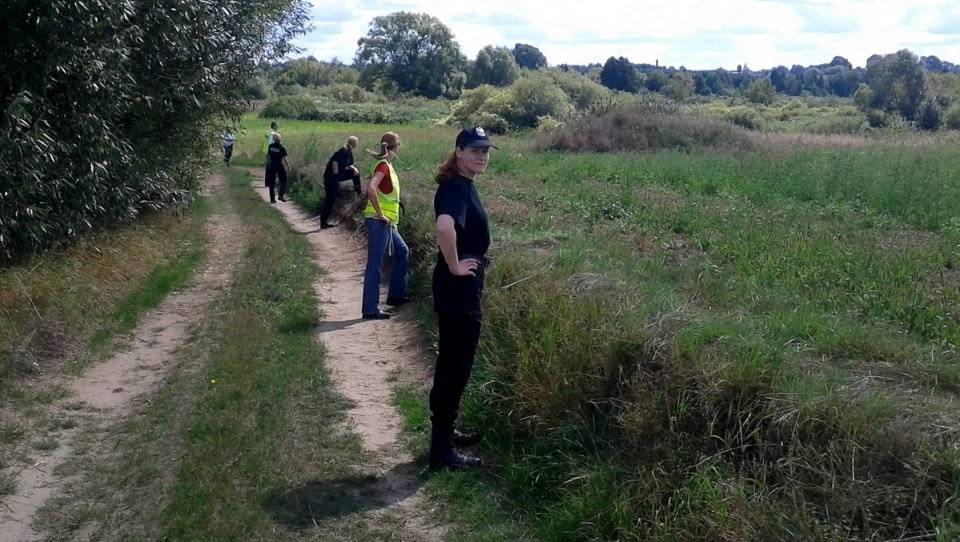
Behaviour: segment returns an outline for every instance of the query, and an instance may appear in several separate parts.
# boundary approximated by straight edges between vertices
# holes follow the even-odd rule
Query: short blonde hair
[[[349,136],[346,142],[347,147],[348,146],[354,148],[358,147],[359,143],[359,140],[357,136]]]

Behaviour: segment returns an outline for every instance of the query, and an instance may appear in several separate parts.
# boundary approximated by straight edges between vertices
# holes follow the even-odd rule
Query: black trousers
[[[438,353],[433,386],[430,393],[429,402],[434,430],[442,432],[452,428],[459,412],[460,402],[471,373],[480,336],[482,317],[480,306],[482,295],[484,269],[478,269],[476,277],[455,277],[449,271],[445,263],[438,263],[433,279],[433,292],[439,325]]]
[[[429,402],[434,427],[452,428],[459,412],[460,402],[471,373],[480,335],[482,317],[479,312],[463,312],[439,316],[439,343],[433,387],[430,393]]]
[[[282,163],[277,161],[270,161],[267,166],[266,181],[266,185],[269,189],[270,199],[271,203],[275,201],[275,188],[278,183],[279,195],[281,198],[286,194],[287,182],[287,173]]]
[[[224,148],[224,161],[226,165],[229,165],[230,160],[232,156],[233,149],[233,145],[227,146],[226,145],[222,148]]]
[[[339,183],[344,180],[352,180],[355,192],[359,195],[361,194],[361,180],[359,175],[341,175],[336,177],[324,179],[324,186],[325,196],[324,203],[321,209],[320,218],[321,224],[327,224],[332,213],[339,193]]]

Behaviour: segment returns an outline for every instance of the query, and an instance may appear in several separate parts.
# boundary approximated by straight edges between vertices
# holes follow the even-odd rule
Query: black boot
[[[429,467],[430,471],[435,472],[441,469],[460,470],[475,469],[481,467],[481,459],[461,454],[453,445],[453,425],[438,428],[434,426],[432,430],[432,437]]]
[[[466,432],[462,432],[455,428],[452,434],[452,442],[457,447],[469,447],[478,444],[482,439],[482,435],[478,432],[474,431]]]

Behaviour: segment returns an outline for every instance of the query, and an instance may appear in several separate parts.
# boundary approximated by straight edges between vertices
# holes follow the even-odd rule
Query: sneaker
[[[325,229],[332,228],[337,226],[337,224],[336,224],[325,223],[320,225],[321,229]]]
[[[383,311],[379,311],[378,313],[368,314],[362,314],[362,318],[364,319],[383,320],[391,318],[391,314]]]
[[[283,196],[279,196],[279,201],[284,202],[286,202],[287,201],[285,197]]]
[[[393,297],[391,296],[386,299],[386,304],[390,306],[400,306],[410,302],[411,298],[409,296],[397,297]]]

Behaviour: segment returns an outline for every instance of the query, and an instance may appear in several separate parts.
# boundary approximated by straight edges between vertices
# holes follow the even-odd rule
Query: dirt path
[[[329,273],[314,285],[324,319],[318,335],[326,350],[326,362],[339,392],[354,405],[348,412],[351,426],[344,429],[358,433],[371,462],[359,467],[379,473],[376,482],[365,490],[375,492],[372,502],[389,503],[363,514],[364,521],[398,523],[406,534],[405,539],[428,542],[442,540],[446,528],[428,523],[420,468],[398,440],[402,421],[392,403],[392,388],[398,380],[428,382],[426,345],[420,343],[422,336],[407,307],[393,311],[394,317],[386,322],[360,319],[360,303],[366,254],[366,238],[339,228],[320,231],[318,221],[289,202],[276,205],[293,230],[305,235],[314,250],[317,263]],[[31,451],[27,462],[16,467],[17,492],[0,500],[0,542],[32,542],[48,537],[34,522],[38,511],[68,483],[54,472],[74,455],[74,441],[82,432],[99,430],[122,419],[162,383],[169,370],[180,362],[178,352],[202,320],[210,303],[228,287],[235,263],[245,247],[238,216],[217,204],[207,226],[211,242],[209,259],[202,265],[189,289],[169,295],[157,308],[149,312],[118,353],[110,359],[90,368],[81,378],[58,377],[44,384],[59,385],[69,390],[69,396],[46,407],[49,417],[68,419],[67,427],[48,436],[59,444],[50,452]],[[224,198],[225,178],[215,174],[207,180],[206,191],[209,196]],[[267,191],[254,179],[255,189],[266,202]],[[97,526],[88,524],[78,536],[95,531]],[[253,178],[262,180],[262,172],[252,171]]]
[[[366,238],[341,228],[319,230],[319,218],[310,216],[288,201],[274,204],[295,231],[305,235],[315,252],[318,265],[329,272],[314,287],[321,304],[323,319],[319,337],[325,347],[325,361],[339,392],[355,405],[348,412],[354,431],[361,436],[364,447],[376,461],[380,474],[376,488],[380,500],[393,504],[369,515],[387,514],[404,525],[414,540],[425,541],[441,540],[445,529],[441,526],[430,526],[424,520],[424,501],[418,480],[420,471],[414,464],[414,459],[398,442],[401,420],[392,402],[392,387],[397,375],[418,382],[428,382],[425,360],[429,357],[426,345],[420,343],[422,336],[408,308],[393,309],[391,320],[365,320],[361,318],[361,299],[366,256]],[[254,169],[252,185],[266,203],[270,196],[262,184],[263,171]],[[380,287],[387,288],[385,279]]]
[[[156,389],[170,369],[179,361],[177,352],[206,313],[206,308],[229,284],[231,275],[244,243],[241,226],[236,214],[228,212],[217,212],[210,217],[206,227],[211,240],[209,257],[199,269],[190,287],[183,291],[171,294],[156,308],[148,313],[118,353],[108,360],[91,368],[80,378],[69,380],[61,377],[57,383],[69,390],[69,397],[49,406],[49,415],[68,418],[76,422],[72,429],[59,431],[53,435],[60,445],[49,454],[33,452],[29,460],[30,466],[16,473],[17,492],[0,501],[0,542],[24,542],[44,539],[44,533],[36,531],[32,520],[45,502],[59,491],[64,481],[55,476],[54,470],[74,454],[73,441],[80,432],[90,430],[92,424],[101,426],[126,416],[142,396]],[[205,196],[223,198],[225,181],[221,174],[209,177],[205,186]]]

